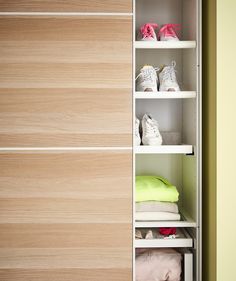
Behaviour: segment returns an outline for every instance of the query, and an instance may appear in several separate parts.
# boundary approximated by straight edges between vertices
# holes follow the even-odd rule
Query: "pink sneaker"
[[[140,29],[141,40],[144,41],[157,41],[156,32],[155,34],[155,29],[159,27],[158,26],[156,23],[147,23],[143,25]]]
[[[166,24],[161,27],[159,32],[158,37],[160,41],[179,41],[179,37],[178,39],[176,32],[180,29],[180,25],[178,24]]]

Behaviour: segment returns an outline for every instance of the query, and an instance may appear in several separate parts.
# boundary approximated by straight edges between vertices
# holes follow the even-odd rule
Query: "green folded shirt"
[[[176,188],[176,187],[169,183],[166,179],[156,176],[136,176],[136,202],[149,201],[154,201],[173,202],[177,202],[178,200],[179,194]]]

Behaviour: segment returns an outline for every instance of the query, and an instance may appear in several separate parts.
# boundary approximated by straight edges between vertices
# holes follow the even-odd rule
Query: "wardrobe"
[[[0,240],[0,280],[5,281],[107,281],[135,281],[135,253],[138,248],[177,248],[182,256],[182,281],[201,281],[201,0],[107,0],[103,1],[91,0],[42,0],[0,0]],[[180,196],[179,207],[181,215],[181,221],[135,221],[135,176],[153,174],[163,176],[177,186]],[[146,64],[159,65],[172,62],[176,61],[177,75],[182,91],[170,93],[162,92],[148,93],[136,91],[135,79],[141,67]],[[140,117],[148,111],[159,121],[161,132],[170,133],[177,132],[181,139],[181,144],[173,145],[166,143],[161,146],[134,146],[134,116]],[[181,40],[177,42],[143,42],[136,39],[141,25],[149,21],[181,24]],[[135,240],[135,230],[147,228],[156,229],[162,227],[176,227],[182,236],[172,240]]]

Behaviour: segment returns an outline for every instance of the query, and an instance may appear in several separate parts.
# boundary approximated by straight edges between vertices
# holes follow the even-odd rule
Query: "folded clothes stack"
[[[134,279],[137,281],[162,281],[166,280],[173,281],[181,281],[181,275],[182,271],[181,264],[182,257],[180,253],[173,249],[168,249],[162,248],[164,249],[137,249],[136,251],[135,274],[136,278]]]
[[[172,221],[180,220],[180,216],[177,203],[178,202],[179,194],[175,186],[174,186],[165,179],[161,177],[155,176],[136,176],[136,200],[135,219],[138,221],[161,221],[165,220]]]

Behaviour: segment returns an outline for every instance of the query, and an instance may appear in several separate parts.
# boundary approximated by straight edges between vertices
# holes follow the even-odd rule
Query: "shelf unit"
[[[182,280],[195,281],[202,281],[201,267],[202,253],[201,247],[202,243],[201,238],[201,154],[201,94],[201,0],[164,0],[133,0],[134,13],[133,22],[133,78],[137,77],[143,65],[151,65],[155,67],[170,64],[173,59],[176,63],[177,78],[181,91],[177,92],[140,92],[136,91],[135,79],[133,79],[133,115],[141,120],[144,113],[150,113],[158,122],[160,132],[178,132],[181,137],[181,145],[166,145],[156,146],[134,145],[133,154],[134,174],[133,185],[135,194],[135,175],[158,175],[167,179],[177,187],[180,195],[179,206],[181,217],[181,221],[134,221],[134,234],[136,228],[178,227],[184,231],[188,229],[189,237],[177,240],[154,241],[136,240],[134,236],[134,246],[133,250],[135,256],[135,248],[186,247],[186,267],[184,267]],[[181,25],[180,41],[172,42],[148,41],[137,41],[137,36],[140,26],[148,22],[154,22],[160,25],[167,23],[175,23]],[[133,202],[133,211],[135,220],[135,202]],[[135,131],[135,118],[132,125]],[[133,278],[135,280],[135,271]]]

